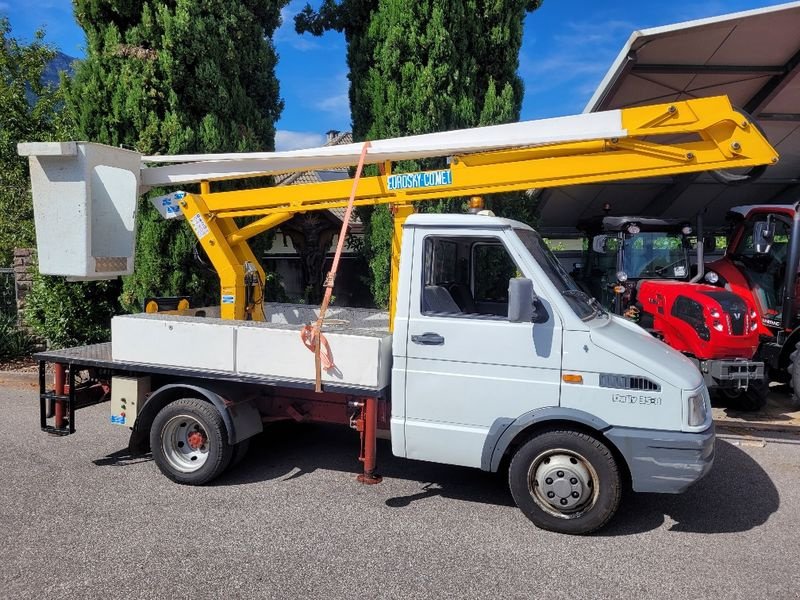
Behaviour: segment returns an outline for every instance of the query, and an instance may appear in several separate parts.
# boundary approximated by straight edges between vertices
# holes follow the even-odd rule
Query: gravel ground
[[[394,459],[386,442],[379,445],[379,468],[385,479],[380,486],[363,486],[355,483],[357,442],[353,431],[323,426],[276,425],[255,441],[247,460],[212,486],[200,488],[181,487],[162,477],[149,457],[126,457],[127,430],[107,424],[107,404],[79,411],[76,436],[53,438],[38,431],[35,386],[23,381],[4,381],[0,390],[0,475],[0,598],[187,598],[191,597],[304,598],[452,597],[587,598],[796,598],[796,558],[800,553],[796,514],[800,509],[800,435],[762,432],[750,437],[722,436],[718,441],[716,464],[709,477],[681,496],[634,495],[626,499],[616,518],[601,533],[588,537],[571,537],[539,531],[514,507],[502,478],[473,470]]]

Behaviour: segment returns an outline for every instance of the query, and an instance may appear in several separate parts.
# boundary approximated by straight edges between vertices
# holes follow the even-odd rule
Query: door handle
[[[443,345],[445,341],[444,337],[436,333],[430,332],[426,332],[420,335],[412,335],[411,338],[412,342],[423,345]]]

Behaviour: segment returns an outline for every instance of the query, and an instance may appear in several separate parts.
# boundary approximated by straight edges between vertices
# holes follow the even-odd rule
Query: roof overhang
[[[602,213],[603,204],[610,203],[614,215],[629,214],[687,218],[704,210],[707,227],[722,226],[728,209],[739,204],[794,202],[800,198],[800,1],[775,6],[633,32],[586,107],[585,113],[724,94],[729,96],[733,104],[753,117],[782,156],[779,164],[769,168],[761,179],[745,186],[724,186],[707,175],[691,175],[633,182],[577,186],[544,191],[541,221],[551,233],[566,232],[583,218]]]

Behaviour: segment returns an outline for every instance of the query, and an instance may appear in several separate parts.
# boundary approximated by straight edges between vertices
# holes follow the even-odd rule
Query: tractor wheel
[[[752,384],[745,389],[723,388],[716,392],[718,397],[725,398],[731,402],[732,407],[744,412],[753,412],[762,409],[766,404],[768,389],[768,381],[763,381],[758,383]]]
[[[792,389],[791,400],[790,399],[792,409],[800,409],[800,343],[798,343],[790,356],[790,362],[787,369],[790,377],[789,381]]]

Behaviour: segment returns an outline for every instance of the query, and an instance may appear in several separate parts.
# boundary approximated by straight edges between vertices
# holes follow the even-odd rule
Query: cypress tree
[[[350,83],[349,94],[355,140],[363,140],[426,133],[519,120],[524,85],[517,74],[525,14],[539,8],[540,0],[421,0],[414,2],[398,0],[325,0],[316,12],[309,4],[295,19],[296,31],[320,35],[327,30],[343,31],[346,41]],[[387,305],[390,255],[391,221],[387,207],[359,211],[366,225],[365,248],[370,265],[372,297],[378,306]],[[517,195],[506,202],[494,204],[497,211],[509,216],[530,220],[533,216],[529,206]],[[406,162],[395,166],[398,171],[441,166],[442,160]],[[461,201],[448,201],[437,205],[419,206],[419,210],[453,211],[461,208]]]
[[[143,154],[274,150],[274,125],[283,107],[274,72],[277,56],[270,38],[280,23],[280,10],[287,0],[74,0],[76,16],[87,35],[87,56],[77,70],[66,95],[82,139],[135,149]],[[217,299],[218,279],[192,257],[196,239],[184,221],[164,221],[144,198],[140,204],[135,273],[124,281],[122,303],[129,309],[140,308],[146,296],[189,294],[200,304]]]

